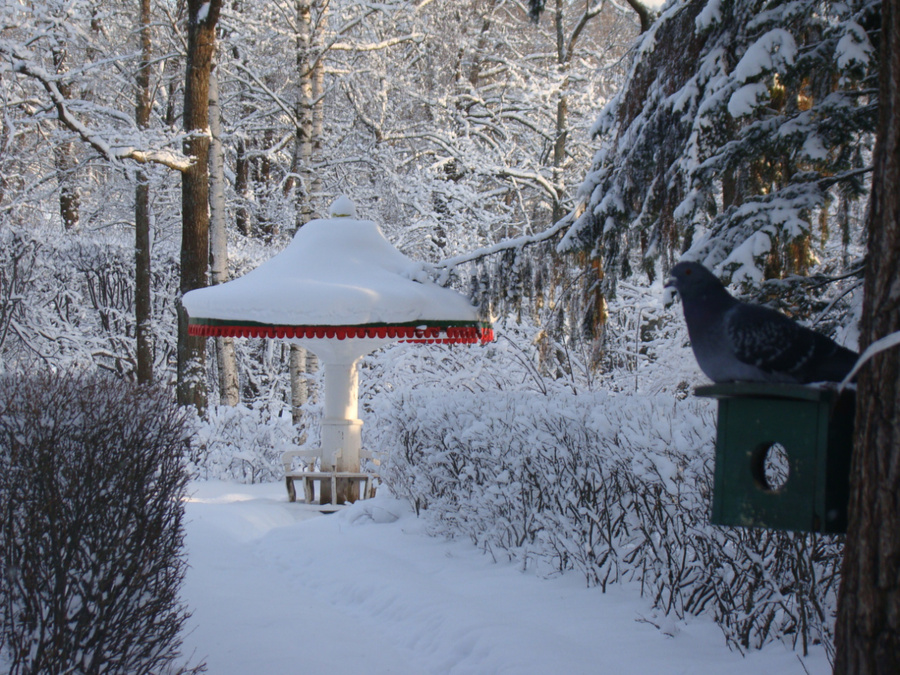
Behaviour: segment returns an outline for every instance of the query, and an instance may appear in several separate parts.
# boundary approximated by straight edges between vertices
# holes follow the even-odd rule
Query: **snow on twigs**
[[[573,394],[547,382],[547,392],[449,390],[432,386],[394,394],[381,420],[380,445],[392,449],[382,466],[382,475],[393,493],[406,499],[438,535],[469,538],[477,547],[548,575],[575,571],[592,587],[637,580],[660,613],[679,619],[702,614],[715,618],[730,645],[741,650],[756,649],[773,640],[784,640],[804,649],[815,641],[829,643],[841,549],[833,538],[761,530],[719,529],[708,524],[713,459],[714,415],[712,407],[692,397],[682,400],[667,394],[637,396],[599,392]]]
[[[257,405],[215,406],[210,409],[204,419],[196,421],[196,432],[190,449],[188,470],[193,477],[203,479],[235,480],[251,484],[276,480],[282,478],[283,470],[281,460],[282,453],[298,446],[298,429],[294,427],[289,413],[261,403]]]

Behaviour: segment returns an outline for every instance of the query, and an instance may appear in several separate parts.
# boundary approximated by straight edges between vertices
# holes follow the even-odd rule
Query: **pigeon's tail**
[[[802,381],[806,383],[815,382],[841,382],[852,370],[858,358],[858,353],[838,345],[824,336],[820,336],[823,340],[816,358],[810,363],[809,367],[803,375]]]

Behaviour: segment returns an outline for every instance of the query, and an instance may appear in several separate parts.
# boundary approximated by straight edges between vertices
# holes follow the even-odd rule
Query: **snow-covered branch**
[[[406,42],[421,40],[423,36],[419,34],[411,34],[392,38],[373,43],[363,44],[336,42],[330,45],[329,48],[335,50],[343,51],[366,52],[382,50]]]
[[[11,62],[11,71],[34,79],[43,87],[56,111],[59,121],[105,158],[111,161],[131,160],[141,164],[150,163],[159,164],[181,172],[185,171],[192,165],[192,159],[175,150],[169,149],[141,149],[128,145],[118,146],[103,135],[93,130],[78,118],[71,110],[72,104],[62,93],[57,84],[58,77],[29,61],[21,58],[21,54],[7,45],[0,44],[0,53]]]
[[[853,379],[864,365],[876,355],[896,346],[900,345],[900,331],[890,334],[872,343],[861,355],[851,371],[840,384],[840,389],[844,389]]]
[[[538,173],[521,171],[506,167],[501,169],[497,173],[498,176],[514,178],[533,182],[542,187],[552,199],[557,199],[559,195],[555,186],[547,179]]]
[[[526,235],[510,239],[463,254],[446,259],[434,264],[433,268],[444,271],[442,279],[447,276],[452,269],[461,265],[478,260],[507,251],[520,250],[529,246],[545,242],[557,236],[563,229],[571,224],[570,216],[566,216],[549,228],[539,233],[532,235]]]

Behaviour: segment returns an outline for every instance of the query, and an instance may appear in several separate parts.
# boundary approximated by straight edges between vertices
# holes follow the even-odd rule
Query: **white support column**
[[[364,355],[393,341],[389,339],[292,339],[318,356],[324,373],[323,402],[323,416],[321,427],[322,471],[360,472],[361,431],[363,422],[358,417],[358,364]],[[334,481],[335,489],[320,480],[321,503],[341,504],[356,501],[360,497],[358,480],[342,478]],[[336,462],[332,463],[337,451]]]
[[[324,400],[321,436],[321,444],[325,454],[324,462],[330,462],[332,451],[339,450],[335,470],[358,472],[360,467],[361,433],[362,421],[358,419],[358,364],[360,356],[350,362],[344,360],[337,362],[329,360],[324,360]],[[333,470],[332,467],[323,466],[323,470]]]

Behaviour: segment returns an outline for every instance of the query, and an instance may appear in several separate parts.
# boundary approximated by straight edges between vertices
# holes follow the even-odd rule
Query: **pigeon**
[[[685,318],[695,357],[703,373],[715,383],[740,382],[814,383],[842,381],[856,363],[859,354],[836,343],[828,337],[802,326],[784,315],[772,309],[739,301],[730,295],[718,278],[702,265],[694,262],[680,262],[672,268],[665,288],[673,288],[681,298]]]

